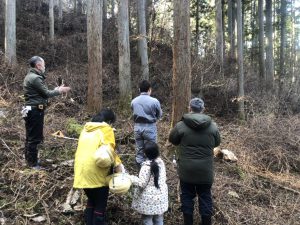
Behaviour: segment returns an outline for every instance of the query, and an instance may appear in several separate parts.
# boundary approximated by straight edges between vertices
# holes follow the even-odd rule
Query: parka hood
[[[207,128],[211,123],[211,117],[208,116],[204,114],[198,113],[188,113],[183,116],[182,121],[189,127],[194,130],[201,130]]]
[[[105,122],[89,122],[85,124],[84,129],[87,132],[91,132],[99,128],[108,127],[110,127],[110,125]]]

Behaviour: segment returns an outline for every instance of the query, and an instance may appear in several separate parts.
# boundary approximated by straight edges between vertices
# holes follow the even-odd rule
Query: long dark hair
[[[147,142],[145,143],[144,152],[146,157],[150,160],[151,160],[150,168],[151,174],[152,175],[154,176],[154,183],[156,188],[159,188],[158,179],[159,181],[159,167],[155,159],[157,159],[159,155],[159,149],[158,145],[154,142]]]
[[[106,122],[110,124],[115,122],[116,118],[116,115],[115,114],[111,109],[107,108],[106,109],[102,109],[98,114],[93,117],[91,121],[94,122]]]

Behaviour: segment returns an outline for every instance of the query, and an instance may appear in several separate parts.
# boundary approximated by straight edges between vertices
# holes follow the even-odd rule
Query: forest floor
[[[82,191],[77,192],[73,197],[69,210],[63,212],[63,205],[67,200],[73,181],[73,161],[78,141],[56,138],[50,135],[59,129],[67,136],[74,135],[72,124],[84,124],[90,116],[81,106],[70,102],[64,97],[56,99],[47,110],[44,131],[45,141],[40,147],[40,159],[47,170],[39,171],[33,171],[25,166],[23,155],[23,150],[25,134],[24,123],[20,114],[21,102],[18,98],[17,94],[11,93],[11,99],[0,99],[0,118],[0,164],[1,168],[0,181],[0,224],[14,225],[29,224],[51,224],[56,225],[83,224],[83,210],[86,200]],[[218,124],[222,135],[222,142],[221,147],[233,151],[239,159],[236,163],[227,162],[221,159],[215,159],[215,182],[213,186],[214,216],[214,224],[260,224],[293,225],[300,224],[300,178],[299,173],[284,171],[277,172],[258,167],[250,158],[256,157],[254,150],[244,144],[251,128],[223,118],[215,118],[212,114]],[[166,164],[169,190],[169,210],[165,215],[165,225],[171,225],[182,224],[182,215],[180,211],[178,180],[176,169],[172,163],[172,152],[174,148],[167,143],[170,126],[170,116],[167,109],[158,125],[159,142],[162,157]],[[119,153],[128,171],[132,174],[137,175],[134,159],[134,153],[133,124],[128,114],[117,111],[118,119],[115,125],[116,130],[116,137],[119,147]],[[107,214],[110,225],[140,224],[140,216],[130,208],[132,195],[130,191],[127,195],[119,196],[110,193]],[[195,212],[196,221],[200,221],[196,207]]]

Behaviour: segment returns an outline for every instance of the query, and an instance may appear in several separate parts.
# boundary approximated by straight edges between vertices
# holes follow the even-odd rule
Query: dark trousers
[[[38,152],[37,145],[41,143],[43,140],[43,135],[44,115],[44,111],[42,110],[36,109],[34,108],[28,112],[27,117],[24,118],[25,120],[26,135],[25,146],[25,157],[26,161],[29,166],[36,166],[38,162]]]
[[[181,211],[185,214],[187,214],[192,215],[194,210],[194,199],[197,195],[198,196],[200,215],[203,216],[212,216],[212,209],[213,211],[212,202],[211,189],[212,185],[210,184],[191,184],[180,181],[181,191]]]
[[[85,194],[87,195],[88,199],[87,205],[85,211],[85,219],[86,225],[101,225],[105,224],[105,212],[106,210],[109,191],[109,187],[102,187],[98,188],[88,188],[84,189]]]

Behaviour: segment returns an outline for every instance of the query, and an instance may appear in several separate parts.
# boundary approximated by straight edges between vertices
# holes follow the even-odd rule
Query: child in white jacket
[[[159,148],[157,144],[153,142],[146,142],[144,152],[147,159],[142,165],[139,173],[139,177],[131,176],[132,183],[140,188],[135,192],[132,204],[132,208],[138,212],[142,214],[143,225],[163,225],[163,213],[167,211],[168,207],[168,188],[166,182],[166,171],[164,163],[159,156]]]

